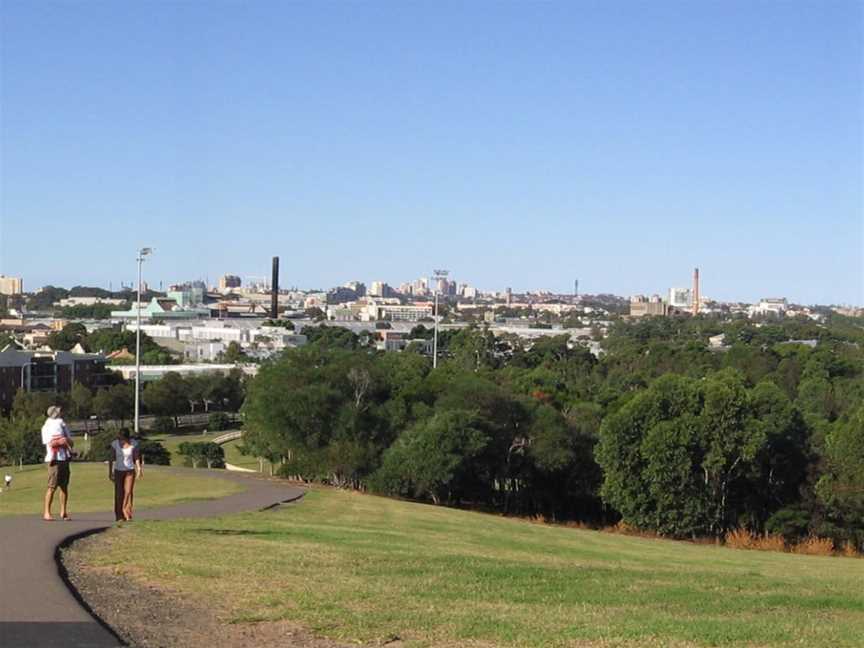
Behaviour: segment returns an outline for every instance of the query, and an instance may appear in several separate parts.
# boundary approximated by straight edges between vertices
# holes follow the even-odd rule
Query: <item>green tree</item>
[[[411,427],[384,454],[382,466],[374,481],[378,489],[418,497],[429,497],[435,504],[458,501],[473,460],[487,445],[490,439],[478,428],[476,417],[469,411],[452,410],[440,413]]]
[[[41,423],[39,418],[13,415],[10,419],[0,418],[0,455],[10,463],[18,464],[18,470],[22,468],[24,464],[29,464],[41,462],[45,451],[41,441],[40,429]]]
[[[69,400],[72,417],[79,420],[88,418],[93,412],[93,394],[87,387],[80,383],[75,382],[72,386],[69,396]]]
[[[75,322],[67,324],[61,331],[51,333],[48,337],[48,346],[55,350],[69,351],[77,344],[81,343],[83,344],[87,337],[87,331],[85,326],[80,323]]]
[[[134,384],[119,384],[97,390],[93,400],[93,410],[101,419],[119,421],[121,425],[132,417],[134,405]]]
[[[175,372],[168,372],[159,380],[148,383],[143,391],[143,401],[149,412],[158,416],[173,417],[175,427],[179,427],[179,416],[190,412],[190,401],[185,380],[181,375]]]

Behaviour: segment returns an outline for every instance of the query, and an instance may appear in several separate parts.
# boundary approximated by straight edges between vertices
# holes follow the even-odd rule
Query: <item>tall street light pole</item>
[[[136,361],[135,384],[134,415],[134,433],[137,438],[139,434],[140,392],[140,370],[141,306],[142,272],[142,265],[146,257],[152,253],[154,249],[147,247],[139,249],[137,259],[138,280],[137,284],[136,323]]]
[[[438,329],[439,317],[438,313],[439,293],[439,285],[441,280],[446,278],[449,274],[448,270],[438,269],[433,272],[435,282],[434,303],[434,324],[433,347],[433,369],[437,368],[438,348]]]

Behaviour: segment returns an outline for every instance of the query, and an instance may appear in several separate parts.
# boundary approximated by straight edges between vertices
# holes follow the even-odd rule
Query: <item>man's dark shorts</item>
[[[68,487],[70,478],[69,461],[52,461],[48,466],[48,488],[53,489],[60,488],[64,490]]]

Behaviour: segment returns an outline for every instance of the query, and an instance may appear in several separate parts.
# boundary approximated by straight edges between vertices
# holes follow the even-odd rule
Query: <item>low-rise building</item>
[[[208,317],[210,313],[208,309],[199,307],[193,308],[184,308],[174,300],[154,297],[151,302],[141,309],[141,318],[145,320],[159,319],[163,320],[194,319]],[[111,311],[111,319],[132,320],[138,318],[138,309],[134,306],[126,311]]]
[[[788,308],[788,304],[786,298],[762,298],[758,304],[751,305],[748,309],[748,313],[751,317],[756,316],[783,316]]]
[[[0,351],[0,410],[8,412],[16,393],[19,389],[29,392],[69,392],[75,382],[92,389],[111,382],[110,374],[106,369],[106,357],[100,354],[80,353],[65,351],[28,351],[11,345]]]
[[[631,298],[630,305],[630,317],[656,316],[665,316],[667,313],[667,306],[659,296],[655,294],[649,298],[643,295],[638,295]]]

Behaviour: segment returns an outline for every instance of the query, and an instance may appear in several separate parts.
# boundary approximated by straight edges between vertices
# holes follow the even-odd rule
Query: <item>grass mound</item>
[[[403,502],[352,493],[324,490],[311,492],[298,505],[272,512],[243,514],[214,520],[149,523],[116,529],[99,539],[92,560],[207,602],[234,621],[291,619],[322,636],[352,641],[386,642],[398,636],[406,646],[458,645],[511,646],[860,646],[864,631],[864,561],[745,551],[530,524],[517,520]]]

